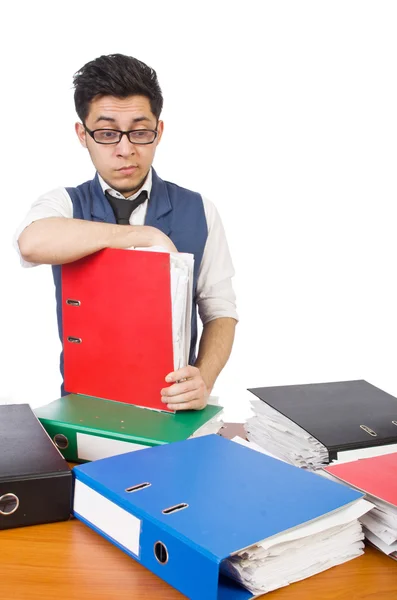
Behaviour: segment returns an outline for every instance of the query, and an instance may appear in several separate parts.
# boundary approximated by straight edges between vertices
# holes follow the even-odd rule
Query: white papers
[[[390,556],[397,559],[397,507],[389,504],[371,495],[365,495],[375,504],[375,508],[367,515],[361,518],[361,520],[366,538],[381,551]]]
[[[173,329],[174,369],[176,370],[188,365],[191,335],[191,323],[192,305],[193,283],[194,255],[185,253],[170,253],[171,275],[172,322]]]
[[[362,554],[364,546],[362,529],[358,519],[372,508],[372,504],[360,499],[350,505],[307,524],[269,538],[237,553],[222,564],[223,572],[238,581],[255,595],[265,593],[313,575],[338,564],[345,562]]]
[[[263,594],[318,573],[333,566],[345,562],[362,554],[364,545],[363,541],[364,535],[359,521],[371,514],[374,505],[362,498],[349,505],[306,524],[273,536],[237,553],[222,564],[222,569],[225,574],[236,580],[254,594]],[[236,436],[233,441],[256,451],[272,456],[269,452],[259,445]]]
[[[367,530],[372,532],[374,534],[386,544],[391,545],[397,543],[397,515],[394,517],[376,508],[374,508],[371,512],[363,517],[361,521]]]
[[[188,365],[191,336],[191,324],[193,285],[194,255],[186,253],[170,253],[170,280],[172,311],[173,348],[174,358],[174,369],[176,370]],[[136,248],[137,251],[168,252],[165,248],[158,246],[152,246],[154,247]]]
[[[379,549],[383,552],[389,555],[390,554],[395,553],[397,556],[397,542],[393,542],[390,544],[388,544],[379,537],[366,528],[364,528],[365,537]]]
[[[299,426],[265,403],[259,400],[251,400],[251,406],[255,415],[248,420],[245,426],[248,440],[254,442],[276,457],[297,466],[314,468],[323,466],[329,462],[329,454],[325,446]]]
[[[371,503],[373,507],[371,511],[361,516],[360,521],[362,525],[365,536],[373,545],[386,554],[397,560],[397,506],[394,505],[370,494],[366,494],[365,498]],[[347,484],[340,478],[327,471],[321,471],[321,474],[332,480]],[[365,493],[365,490],[350,485],[351,488],[358,489]]]
[[[220,411],[211,419],[194,432],[191,437],[199,437],[207,435],[214,434],[218,433],[224,424],[222,420],[222,415],[223,411]]]
[[[250,401],[252,409],[256,415],[247,420],[245,427],[248,440],[254,442],[276,457],[296,466],[314,469],[323,467],[329,463],[329,452],[323,444],[298,425],[264,402],[255,399]],[[397,451],[397,444],[391,444],[337,452],[337,460],[333,460],[332,465],[360,458],[382,455]]]

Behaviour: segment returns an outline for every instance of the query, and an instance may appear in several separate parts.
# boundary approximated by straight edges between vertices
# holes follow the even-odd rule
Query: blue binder
[[[232,554],[265,539],[328,514],[361,498],[362,494],[347,487],[262,454],[216,435],[209,435],[95,461],[74,468],[75,484],[74,515],[126,552],[136,560],[192,600],[247,600],[253,597],[251,593],[221,574],[222,562]]]

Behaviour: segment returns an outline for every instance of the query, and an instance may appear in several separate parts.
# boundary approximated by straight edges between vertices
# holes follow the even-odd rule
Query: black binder
[[[351,381],[255,388],[248,389],[261,400],[308,432],[328,449],[330,461],[337,459],[338,452],[390,444],[397,444],[397,398],[362,380]]]
[[[0,405],[0,530],[24,526],[65,520],[69,519],[72,507],[72,474],[68,464],[54,445],[28,404]]]

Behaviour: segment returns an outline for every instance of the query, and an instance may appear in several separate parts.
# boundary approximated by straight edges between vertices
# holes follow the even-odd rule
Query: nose
[[[117,144],[116,149],[118,155],[121,156],[128,156],[132,154],[135,154],[135,148],[134,144],[130,142],[128,136],[124,133],[121,138],[120,142]]]

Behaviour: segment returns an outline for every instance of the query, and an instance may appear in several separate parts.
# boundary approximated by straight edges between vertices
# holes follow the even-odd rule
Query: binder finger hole
[[[182,510],[188,507],[188,504],[184,503],[180,503],[180,504],[175,505],[166,509],[162,510],[162,513],[167,515],[168,514]]]
[[[54,442],[57,447],[62,450],[67,448],[69,444],[68,439],[65,435],[61,434],[56,434],[53,439]]]
[[[67,299],[66,302],[66,304],[73,306],[80,306],[81,304],[82,303],[78,300],[72,299]]]
[[[69,336],[68,336],[67,340],[69,341],[67,342],[79,344],[82,343],[82,339],[77,337]]]
[[[155,543],[154,548],[154,553],[157,560],[160,564],[166,564],[168,561],[168,551],[166,547],[162,542],[159,541]]]
[[[0,497],[0,514],[5,515],[3,516],[8,516],[16,512],[19,506],[19,500],[16,495],[11,493],[7,493]]]
[[[147,482],[140,484],[128,488],[127,487],[125,491],[129,493],[131,492],[135,492],[145,488],[151,486],[151,483]]]
[[[360,425],[360,428],[366,432],[370,435],[374,437],[378,436],[377,435],[377,433],[369,427],[365,425]]]

